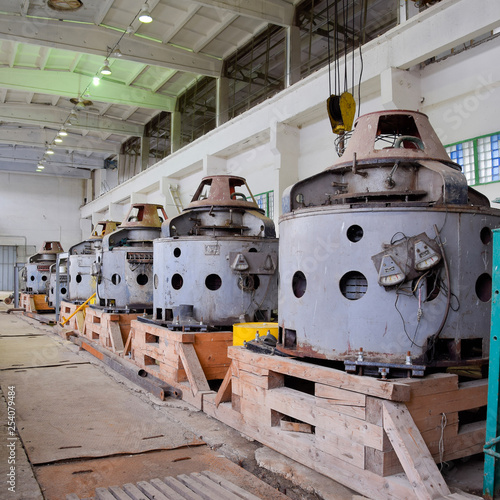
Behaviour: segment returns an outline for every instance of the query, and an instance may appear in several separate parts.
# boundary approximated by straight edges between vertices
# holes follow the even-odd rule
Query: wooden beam
[[[178,353],[180,357],[188,378],[193,396],[196,396],[201,391],[211,391],[193,345],[191,344],[184,344],[180,343],[178,346]]]
[[[384,401],[383,406],[383,419],[384,429],[388,436],[410,482],[413,486],[417,498],[421,500],[430,500],[445,496],[451,493],[442,476],[408,410],[404,404]]]
[[[228,347],[228,357],[252,365],[289,375],[340,388],[347,388],[351,391],[395,401],[410,401],[410,386],[398,382],[384,381],[370,377],[363,377],[346,373],[342,371],[330,368],[314,365],[294,359],[263,355],[250,352],[241,347]]]

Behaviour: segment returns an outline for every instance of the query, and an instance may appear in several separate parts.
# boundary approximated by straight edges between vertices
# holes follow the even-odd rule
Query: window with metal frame
[[[460,165],[469,185],[485,184],[500,181],[500,163],[499,146],[500,132],[495,133],[451,144],[445,147],[451,159]]]
[[[274,214],[274,191],[273,190],[255,195],[254,196],[259,208],[263,209],[267,217],[273,218]]]

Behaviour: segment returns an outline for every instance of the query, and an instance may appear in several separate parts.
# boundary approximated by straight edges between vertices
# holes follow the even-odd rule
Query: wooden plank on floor
[[[149,499],[160,500],[176,500],[170,496],[167,496],[160,491],[154,486],[148,482],[144,481],[137,482],[137,486]]]
[[[115,486],[112,486],[108,488],[110,492],[114,495],[114,499],[117,500],[130,500],[133,498],[127,494],[124,490],[120,488]]]
[[[191,473],[189,477],[191,481],[189,487],[193,489],[194,482],[198,483],[199,487],[205,492],[210,500],[234,500],[234,494],[229,492],[219,485],[207,477],[199,473]]]
[[[177,347],[182,363],[187,375],[191,388],[191,390],[194,396],[201,391],[211,391],[193,345],[191,344],[183,344],[179,343]]]
[[[123,489],[132,499],[133,500],[150,500],[147,496],[142,493],[136,486],[130,483],[123,485]]]
[[[404,404],[384,401],[383,406],[383,418],[384,428],[392,444],[418,499],[427,500],[449,495],[450,491],[444,480],[408,410]]]
[[[211,471],[206,470],[201,473],[216,483],[222,486],[227,490],[237,495],[243,499],[248,500],[260,500],[258,497],[248,492],[231,482],[223,478],[217,474]]]
[[[181,498],[188,500],[204,500],[201,496],[191,490],[177,479],[173,477],[164,477],[164,483],[172,490],[181,495]]]
[[[116,497],[106,488],[96,488],[95,491],[95,496],[96,500],[116,500]]]
[[[225,500],[234,500],[234,493],[225,489],[225,488],[210,478],[198,472],[192,472],[191,477],[197,480],[197,481],[208,489],[214,492],[220,500],[224,499]]]

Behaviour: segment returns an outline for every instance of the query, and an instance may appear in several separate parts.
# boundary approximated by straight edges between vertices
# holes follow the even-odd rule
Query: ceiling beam
[[[0,18],[0,39],[14,41],[90,54],[98,55],[104,58],[107,56],[107,47],[114,47],[120,35],[116,30],[91,25],[41,19],[34,20],[3,14]],[[138,36],[124,36],[120,42],[120,47],[123,60],[130,60],[136,62],[214,77],[220,76],[222,68],[222,60],[202,54],[196,54],[191,51],[148,40]]]
[[[200,51],[205,47],[212,41],[234,21],[238,18],[238,14],[225,13],[220,20],[221,25],[217,25],[207,34],[205,38],[201,39],[194,45],[193,50],[196,53]]]
[[[101,24],[106,16],[112,5],[114,1],[115,0],[103,0],[105,1],[101,1],[101,4],[97,10],[97,12],[94,18],[94,24],[99,25]]]
[[[278,0],[253,0],[250,2],[243,2],[240,0],[192,0],[196,3],[208,7],[218,8],[250,18],[285,27],[292,26],[294,14],[294,6],[284,1]]]
[[[83,154],[68,152],[58,149],[54,149],[55,154],[50,156],[46,161],[46,165],[63,165],[70,166],[74,168],[82,168],[95,169],[104,167],[104,159],[112,155],[106,154],[90,158]],[[23,146],[6,146],[0,145],[0,158],[2,161],[19,162],[25,162],[33,164],[37,164],[42,158],[44,154],[44,148],[39,148]]]
[[[182,19],[178,20],[174,26],[170,30],[166,30],[163,36],[162,41],[163,43],[167,43],[191,20],[201,7],[202,6],[193,4],[191,5],[187,5],[188,9],[183,16]]]
[[[157,94],[150,91],[113,82],[102,79],[98,86],[91,86],[92,77],[69,72],[47,71],[0,67],[0,88],[14,89],[29,92],[35,92],[61,96],[69,98],[79,96],[82,90],[88,82],[92,100],[96,101],[168,111],[175,111],[175,98]]]
[[[45,175],[61,177],[70,177],[80,179],[89,179],[91,176],[91,170],[75,168],[63,165],[59,166],[46,166],[42,172],[36,172],[36,166],[32,163],[7,161],[0,158],[0,171],[5,172],[19,174]]]
[[[25,105],[17,104],[3,104],[0,108],[0,121],[24,124],[33,124],[55,129],[59,129],[65,122],[69,115],[69,111],[59,108],[38,104]],[[73,129],[82,130],[103,131],[114,134],[128,136],[134,136],[141,137],[144,133],[144,126],[136,124],[124,122],[122,120],[101,116],[83,111],[79,111],[77,115],[75,122],[71,127]]]
[[[32,146],[39,146],[44,147],[46,143],[52,143],[58,132],[45,129],[28,129],[24,128],[22,131],[18,128],[9,128],[1,126],[0,131],[0,144],[4,144],[29,147]],[[120,144],[113,143],[109,141],[105,142],[96,138],[88,139],[76,134],[69,134],[64,138],[63,143],[55,145],[54,148],[61,149],[67,148],[76,151],[89,151],[97,153],[102,153],[110,155],[119,153]]]

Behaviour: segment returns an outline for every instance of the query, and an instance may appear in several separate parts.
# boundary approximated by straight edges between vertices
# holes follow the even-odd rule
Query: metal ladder
[[[169,190],[173,201],[178,213],[180,214],[183,209],[182,201],[181,200],[178,189],[178,185],[169,184]]]

